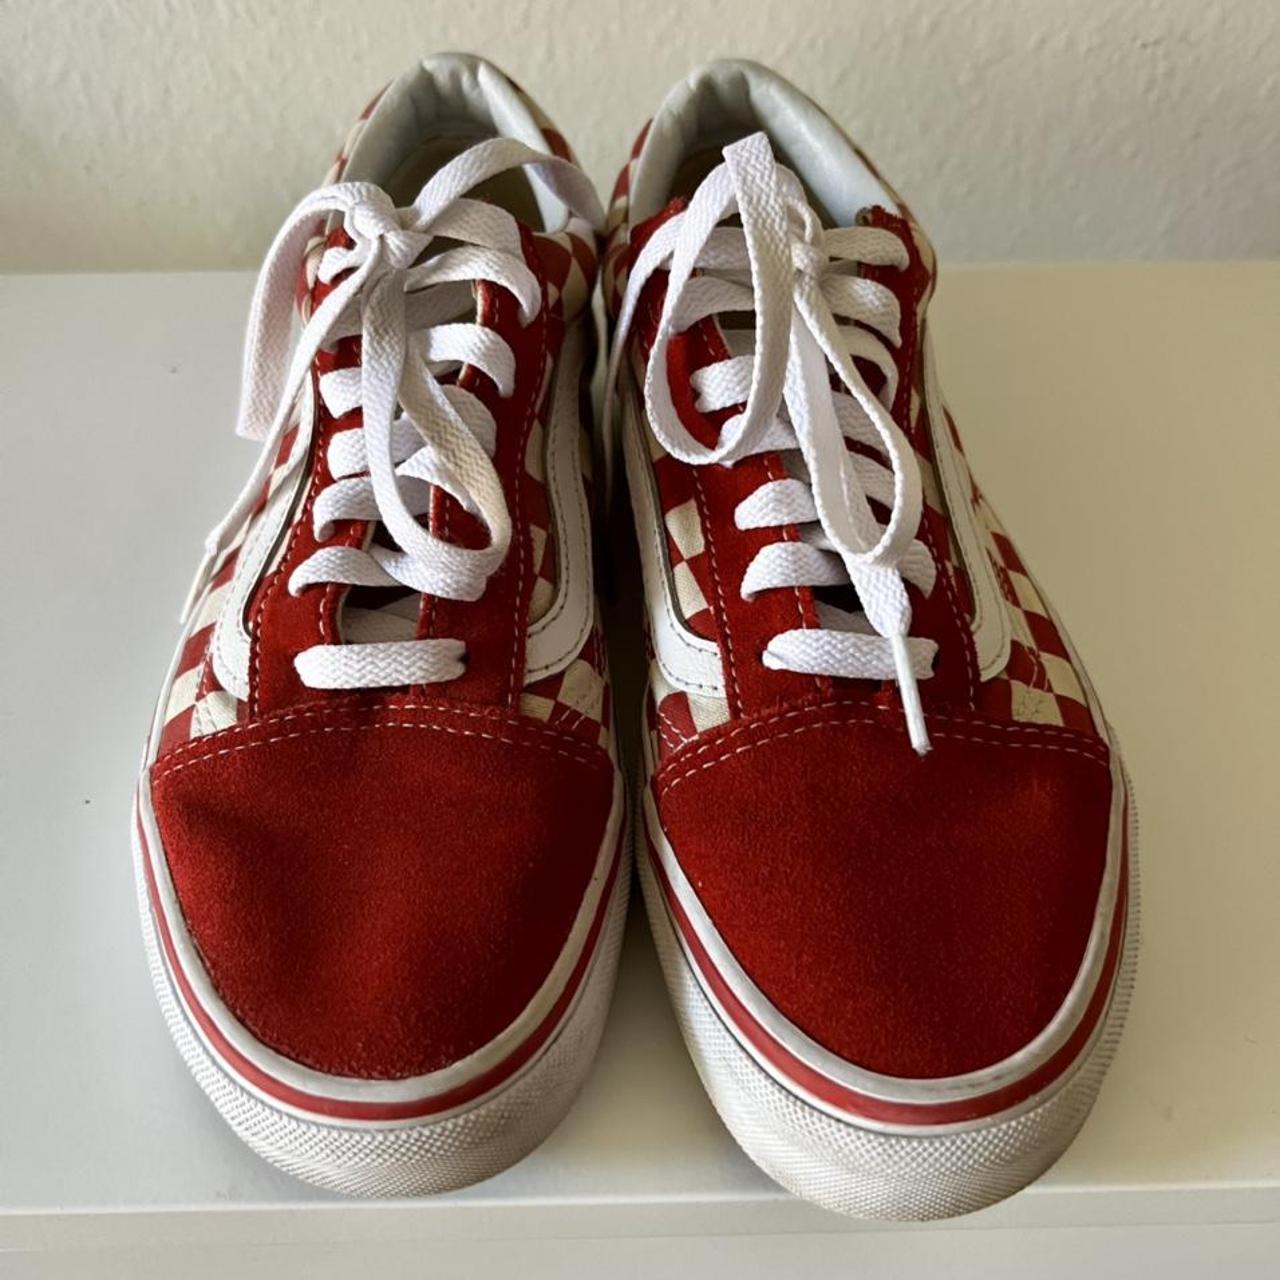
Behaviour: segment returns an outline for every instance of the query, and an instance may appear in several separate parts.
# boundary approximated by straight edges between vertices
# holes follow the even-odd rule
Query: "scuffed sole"
[[[758,1064],[717,1015],[684,955],[639,833],[636,859],[651,929],[682,1034],[713,1105],[743,1150],[768,1175],[792,1193],[832,1211],[863,1218],[913,1220],[945,1218],[972,1212],[1012,1195],[1046,1171],[1074,1139],[1091,1110],[1122,1033],[1136,973],[1139,910],[1136,811],[1130,798],[1128,813],[1130,844],[1130,900],[1121,962],[1106,1019],[1086,1057],[1044,1100],[1012,1117],[957,1132],[918,1135],[880,1132],[836,1119],[789,1092]]]
[[[546,1048],[516,1077],[465,1109],[432,1121],[397,1124],[331,1124],[303,1118],[268,1103],[232,1077],[208,1049],[186,1016],[161,950],[147,892],[135,822],[132,846],[142,931],[153,986],[171,1036],[197,1082],[236,1134],[255,1152],[289,1174],[322,1187],[353,1195],[377,1197],[426,1195],[457,1189],[497,1174],[526,1156],[553,1131],[570,1107],[593,1061],[612,993],[626,915],[630,880],[629,841],[626,836],[608,910],[589,970],[572,1009]]]

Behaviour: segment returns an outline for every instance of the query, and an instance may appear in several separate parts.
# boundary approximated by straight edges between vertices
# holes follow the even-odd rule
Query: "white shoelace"
[[[395,546],[322,546],[295,569],[287,587],[295,595],[314,583],[403,588],[461,601],[476,601],[507,554],[513,530],[502,485],[491,459],[497,442],[494,417],[476,396],[437,377],[465,363],[491,377],[502,397],[512,395],[516,374],[514,354],[499,334],[479,324],[458,322],[474,312],[474,284],[482,280],[507,290],[517,299],[523,324],[533,319],[542,304],[541,284],[524,260],[518,222],[504,210],[464,194],[502,171],[525,167],[569,209],[599,227],[602,215],[593,187],[577,167],[507,137],[479,143],[438,170],[409,207],[396,208],[382,189],[370,183],[341,183],[319,189],[299,203],[281,228],[263,264],[250,312],[237,434],[265,442],[258,464],[229,515],[209,536],[196,590],[252,510],[276,458],[296,397],[320,349],[344,337],[361,337],[360,367],[325,374],[318,392],[335,418],[361,407],[362,425],[334,435],[326,457],[334,480],[315,498],[313,532],[323,543],[338,520],[379,523]],[[386,687],[451,680],[464,670],[465,646],[459,639],[434,638],[311,646],[294,661],[303,683],[316,688]],[[319,261],[319,279],[327,284],[349,271],[311,315],[290,353],[293,290],[317,221],[339,214],[353,247],[328,249]],[[442,540],[419,522],[438,487],[486,526],[489,543],[478,550]],[[451,245],[420,262],[430,243],[441,237]]]
[[[852,263],[906,267],[907,249],[893,232],[869,226],[824,230],[794,174],[776,163],[766,135],[760,132],[724,148],[724,162],[706,177],[684,210],[660,225],[639,254],[629,276],[614,340],[607,392],[610,408],[627,337],[645,284],[657,269],[669,271],[666,297],[643,383],[648,422],[665,451],[688,465],[729,464],[753,454],[789,450],[789,478],[763,483],[735,509],[739,529],[800,525],[802,537],[763,546],[747,568],[740,589],[746,600],[769,588],[853,585],[861,610],[853,613],[819,602],[819,627],[788,630],[772,637],[762,655],[765,666],[807,674],[897,681],[912,745],[921,755],[930,748],[916,682],[930,676],[937,643],[909,635],[911,612],[905,582],[931,592],[937,567],[917,535],[923,506],[916,454],[889,412],[897,386],[897,369],[888,345],[899,343],[899,304],[890,289],[854,273]],[[726,421],[714,447],[703,446],[681,423],[668,382],[667,351],[670,338],[711,315],[753,312],[755,329],[723,331],[731,356],[694,373],[692,380],[702,412],[746,406]],[[869,360],[884,376],[880,397],[871,392],[853,358]],[[848,448],[846,439],[876,451],[889,465]],[[890,511],[882,526],[870,505],[872,498]],[[742,227],[719,226],[736,212]],[[832,370],[844,390],[832,391]]]

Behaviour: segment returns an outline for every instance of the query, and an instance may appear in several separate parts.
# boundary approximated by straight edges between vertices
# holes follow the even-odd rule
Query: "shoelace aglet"
[[[896,677],[912,748],[921,756],[927,754],[931,749],[917,682],[912,667],[906,636],[901,634],[895,634],[890,639],[896,672]]]

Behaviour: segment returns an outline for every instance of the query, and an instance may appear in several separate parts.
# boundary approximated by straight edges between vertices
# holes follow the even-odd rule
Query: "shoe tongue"
[[[693,373],[733,353],[726,346],[726,334],[753,327],[752,313],[741,314],[704,319],[681,335],[674,335],[669,346],[669,375],[674,400],[684,426],[707,447],[715,445],[722,423],[737,410],[730,409],[707,415],[696,410],[697,394],[691,383]],[[934,264],[932,247],[905,206],[895,211],[878,204],[865,206],[858,215],[859,222],[889,230],[904,240],[912,259],[906,271],[862,265],[859,272],[895,291],[903,308],[904,324],[912,322],[928,298],[933,288]],[[633,258],[661,225],[684,210],[690,201],[684,197],[675,197],[656,214],[632,228],[630,252]],[[650,298],[656,301],[665,285],[666,273],[657,273],[645,292],[650,296],[641,303],[638,331],[646,354],[653,337],[653,323],[644,319],[653,314]],[[878,394],[884,378],[872,361],[854,359],[874,395]]]
[[[723,422],[738,410],[729,409],[706,415],[696,410],[698,396],[692,385],[692,375],[705,366],[748,349],[745,343],[733,341],[734,332],[750,331],[755,323],[753,312],[707,318],[671,340],[668,350],[669,378],[673,399],[685,428],[707,448],[716,444]],[[902,238],[912,259],[907,270],[860,265],[858,272],[894,291],[902,308],[904,328],[915,329],[919,315],[933,288],[933,249],[905,205],[885,186],[880,193],[897,205],[893,208],[878,202],[861,205],[852,221],[883,228]],[[632,262],[659,227],[688,207],[690,198],[678,195],[652,216],[635,223],[630,234],[629,251]],[[665,286],[666,273],[654,273],[638,314],[637,335],[646,356],[654,335],[654,306]],[[875,362],[855,357],[855,363],[873,394],[879,394],[885,377]],[[824,216],[812,193],[806,197],[825,225],[833,225],[830,215]],[[901,369],[899,383],[904,386],[909,380],[910,370]],[[722,225],[737,225],[737,217],[723,221]]]
[[[525,255],[544,280],[548,306],[565,324],[579,316],[591,301],[591,281],[597,269],[592,231],[586,223],[574,219],[564,230],[552,233],[535,230],[515,217],[525,249]],[[320,226],[307,255],[297,283],[297,306],[304,321],[338,283],[337,279],[327,284],[318,279],[318,267],[324,252],[333,247],[351,248],[352,242],[340,225],[335,225],[322,235]],[[494,328],[492,316],[496,309],[479,306],[470,321]],[[495,286],[478,281],[476,288],[478,299],[481,291]],[[442,241],[428,250],[428,256],[444,248]]]
[[[346,643],[373,643],[410,640],[417,638],[423,595],[411,588],[398,587],[353,587],[346,591],[338,618],[341,637]],[[574,270],[583,278],[578,306],[586,305],[588,291],[585,284],[593,268],[583,273],[569,239],[534,233],[518,222],[526,259],[535,259],[547,280],[558,278],[571,289]],[[485,281],[473,284],[474,311],[457,317],[460,323],[475,324],[514,337],[519,326],[518,308],[506,292]],[[317,278],[316,269],[325,250],[333,247],[350,248],[353,242],[340,224],[318,238],[309,253],[299,285],[299,310],[305,320],[340,282],[346,272],[327,283]],[[358,338],[345,338],[318,353],[315,366],[320,375],[351,363],[356,357]],[[452,540],[462,545],[483,546],[483,530],[461,511],[454,523]],[[380,523],[372,522],[370,541],[385,546],[393,546]],[[463,369],[439,375],[442,384],[457,383]],[[446,247],[443,242],[427,254]],[[428,516],[419,517],[425,526]]]

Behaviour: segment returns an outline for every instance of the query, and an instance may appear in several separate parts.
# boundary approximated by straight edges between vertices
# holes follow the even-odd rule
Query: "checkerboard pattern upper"
[[[242,550],[263,509],[289,472],[298,429],[296,420],[283,440],[276,463],[256,507],[229,546],[201,596],[167,696],[159,746],[161,755],[186,741],[229,727],[244,718],[245,706],[219,684],[209,653],[213,631]],[[527,686],[521,701],[522,710],[535,718],[567,726],[583,736],[612,746],[612,717],[604,645],[597,626],[582,652],[564,672]],[[542,411],[531,426],[521,479],[534,578],[528,616],[530,626],[542,618],[553,603],[558,586],[558,558],[546,484],[547,433],[544,421],[554,360],[548,356],[541,395]],[[549,311],[562,328],[577,319],[589,307],[597,273],[598,249],[594,228],[573,216],[562,230],[533,236]],[[319,224],[307,247],[295,299],[301,323],[311,315],[319,265],[326,243],[325,228]],[[340,181],[358,140],[382,96],[380,91],[361,112],[325,176],[323,186]],[[577,163],[568,142],[530,97],[515,86],[540,128],[548,152]],[[584,427],[579,450],[585,484],[590,488],[590,440]]]
[[[243,547],[259,516],[291,470],[293,450],[298,438],[297,405],[292,423],[281,440],[274,466],[250,515],[231,541],[194,608],[187,639],[177,661],[174,678],[168,690],[159,749],[161,755],[184,742],[236,724],[243,715],[243,704],[221,686],[214,669],[210,651],[216,621],[220,614]]]
[[[587,641],[579,655],[562,671],[527,685],[520,695],[520,711],[526,716],[565,729],[613,754],[614,733],[611,687],[609,683],[606,647],[598,615]]]
[[[1006,532],[972,480],[961,448],[960,455],[975,512],[1008,610],[1013,638],[1007,668],[979,686],[974,708],[992,719],[1063,726],[1096,733],[1102,727],[1059,627]],[[708,604],[713,592],[706,549],[708,538],[697,504],[693,470],[668,456],[650,433],[647,440],[666,536],[666,544],[677,601],[685,623],[695,634],[716,639],[715,618]],[[923,393],[922,360],[917,356],[905,426],[916,451],[923,491],[922,533],[942,573],[948,576],[962,612],[973,618],[974,594],[956,546],[933,452],[932,431],[947,430],[960,448],[953,422],[929,423]],[[725,699],[693,696],[670,686],[652,662],[645,725],[655,759],[660,759],[731,717]],[[649,130],[645,124],[615,185],[609,206],[601,274],[606,307],[612,318],[619,311],[628,275],[630,244],[629,198],[636,163]],[[914,258],[932,280],[936,265],[930,243],[914,223],[907,223]]]
[[[979,709],[996,718],[1073,728],[1096,733],[1102,731],[1059,627],[1017,551],[987,501],[978,494],[978,509],[996,575],[1008,607],[1012,630],[1010,660],[1001,676],[983,685],[979,694]]]

